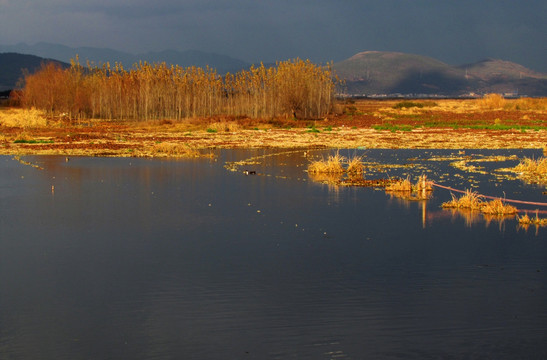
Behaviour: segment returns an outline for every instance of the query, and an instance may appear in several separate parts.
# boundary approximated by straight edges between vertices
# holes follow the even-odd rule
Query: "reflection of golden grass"
[[[516,215],[518,216],[517,217],[519,224],[524,225],[532,225],[543,226],[547,226],[547,218],[539,218],[539,215],[537,211],[536,214],[535,218],[530,218],[526,212],[525,215],[521,216]]]
[[[325,183],[332,184],[338,184],[340,181],[342,177],[342,173],[319,173],[309,172],[308,174],[311,180],[315,182]]]
[[[10,127],[21,127],[25,128],[36,127],[45,127],[47,124],[47,120],[44,113],[42,111],[34,109],[21,109],[12,108],[4,110],[0,110],[0,125]]]
[[[470,227],[475,224],[480,222],[483,218],[481,215],[481,213],[475,210],[465,209],[461,209],[451,208],[453,209],[448,209],[452,211],[452,215],[453,219],[456,215],[463,217],[466,227]]]

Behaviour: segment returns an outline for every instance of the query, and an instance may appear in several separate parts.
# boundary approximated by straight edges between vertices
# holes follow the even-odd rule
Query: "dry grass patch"
[[[308,167],[308,172],[314,174],[340,174],[346,172],[342,164],[344,163],[344,157],[337,153],[334,155],[330,155],[326,160],[324,159],[312,162]]]
[[[203,155],[197,150],[187,146],[189,145],[178,143],[159,143],[153,145],[153,147],[149,149],[149,155],[154,156],[180,157],[199,157]]]
[[[207,129],[211,129],[215,131],[224,132],[235,132],[240,130],[243,128],[235,121],[222,121],[218,122],[214,122],[209,124],[207,128]]]
[[[39,110],[33,109],[25,109],[9,108],[11,109],[0,110],[0,125],[8,127],[34,128],[39,127],[45,127],[47,124],[47,120],[44,112]]]
[[[507,101],[502,95],[493,93],[492,94],[488,94],[484,95],[484,97],[478,100],[477,101],[477,105],[478,104],[480,108],[485,109],[493,110],[494,109],[502,109],[506,106],[507,102]]]

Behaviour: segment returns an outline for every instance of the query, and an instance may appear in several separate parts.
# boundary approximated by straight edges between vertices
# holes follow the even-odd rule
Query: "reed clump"
[[[345,158],[338,153],[333,155],[329,155],[327,159],[318,160],[313,162],[309,164],[308,168],[308,172],[314,174],[340,174],[345,172],[343,165]]]
[[[484,203],[480,210],[482,213],[490,215],[499,215],[503,216],[508,215],[513,215],[517,213],[517,208],[508,204],[506,204],[500,199],[495,199]]]
[[[337,152],[336,154],[328,156],[327,159],[323,159],[311,162],[308,166],[308,172],[311,174],[346,174],[351,177],[362,176],[365,167],[360,156],[356,156],[349,158],[342,156]]]
[[[484,214],[500,216],[516,214],[518,210],[514,207],[505,203],[500,199],[495,199],[487,202],[483,200],[483,196],[470,190],[466,190],[465,194],[458,198],[452,193],[452,200],[451,200],[442,204],[442,208],[449,208],[473,210],[479,211]]]
[[[431,182],[427,180],[427,175],[421,175],[415,184],[412,184],[409,177],[398,181],[396,181],[386,187],[386,191],[401,192],[429,192],[433,190]]]
[[[527,158],[520,162],[517,166],[512,169],[515,172],[520,174],[521,178],[532,182],[543,183],[547,183],[547,157],[542,157],[537,159]]]
[[[385,190],[386,192],[395,194],[400,197],[410,200],[426,200],[430,198],[433,189],[431,182],[427,180],[427,176],[425,174],[420,176],[415,184],[412,184],[409,177],[408,178],[393,182],[391,184],[387,185]]]
[[[478,193],[470,190],[466,190],[464,195],[458,198],[452,193],[452,200],[443,203],[442,206],[444,208],[466,209],[475,210],[480,210],[482,206],[482,202],[481,197]]]
[[[365,167],[362,161],[363,160],[361,156],[355,156],[347,160],[347,164],[346,173],[354,175],[358,175],[362,174],[365,169]]]
[[[403,179],[395,182],[387,186],[386,187],[385,191],[398,192],[412,192],[412,184],[408,177],[405,179]]]

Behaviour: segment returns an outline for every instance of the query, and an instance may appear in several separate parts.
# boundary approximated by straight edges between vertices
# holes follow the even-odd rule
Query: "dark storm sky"
[[[310,59],[316,62],[339,61],[365,50],[398,51],[430,56],[451,64],[461,64],[478,61],[488,57],[512,61],[539,71],[547,72],[547,1],[543,0],[472,0],[447,1],[437,0],[282,0],[269,1],[247,0],[0,0],[0,44],[7,45],[23,42],[31,44],[43,41],[76,47],[87,46],[112,48],[133,53],[170,49],[183,50],[192,49],[225,54],[251,62],[262,61],[267,62],[297,57]]]

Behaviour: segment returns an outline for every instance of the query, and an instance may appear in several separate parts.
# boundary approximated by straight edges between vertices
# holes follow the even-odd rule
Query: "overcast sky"
[[[454,65],[478,61],[488,57],[514,61],[535,70],[547,72],[547,1],[543,0],[345,0],[67,0],[0,0],[0,44],[7,45],[23,42],[30,44],[43,41],[76,47],[87,46],[112,48],[133,53],[170,49],[181,50],[199,50],[225,54],[250,62],[283,60],[296,57],[309,59],[315,62],[340,61],[362,51],[372,50],[405,52],[429,56]]]

